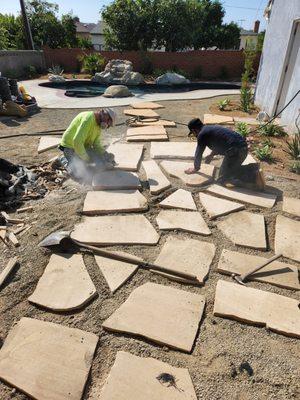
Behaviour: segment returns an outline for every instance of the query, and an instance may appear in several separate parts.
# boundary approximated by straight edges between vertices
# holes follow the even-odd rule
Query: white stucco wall
[[[91,40],[93,45],[96,51],[97,50],[103,50],[105,45],[105,38],[104,34],[92,34],[91,36]]]
[[[255,103],[272,116],[275,111],[283,76],[293,25],[295,20],[300,19],[300,0],[274,0],[270,18],[267,27],[259,71],[255,96]],[[289,107],[281,115],[282,124],[286,124],[291,132],[294,128],[294,121],[300,108],[300,93]],[[300,51],[299,48],[296,62],[286,98],[288,102],[300,88]]]

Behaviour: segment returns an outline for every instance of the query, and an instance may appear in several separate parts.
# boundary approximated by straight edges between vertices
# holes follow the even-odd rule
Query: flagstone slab
[[[142,358],[123,351],[117,353],[116,360],[104,385],[99,400],[127,400],[131,399],[142,400],[197,400],[192,381],[188,370],[184,368],[177,368],[153,358]],[[174,377],[176,383],[176,387],[172,386],[168,383],[165,383],[159,379],[162,374],[168,374]]]
[[[185,185],[192,187],[196,187],[201,186],[208,183],[213,180],[214,170],[214,166],[209,164],[202,164],[200,169],[197,173],[191,174],[186,174],[185,171],[189,168],[193,167],[193,164],[183,162],[173,161],[162,161],[160,165],[166,173],[173,177],[180,179]]]
[[[258,164],[258,160],[257,162],[251,154],[248,154],[246,158],[242,164],[242,165],[257,164]]]
[[[211,125],[220,124],[233,124],[234,122],[233,117],[220,115],[214,114],[204,114],[204,118],[203,123],[206,124],[213,124]]]
[[[143,148],[144,148],[142,144],[129,144],[117,143],[108,147],[107,150],[108,153],[112,153],[114,155],[114,159],[116,163],[115,169],[118,169],[128,171],[137,171],[139,166],[140,161],[142,157],[143,152]]]
[[[75,226],[71,236],[74,239],[87,244],[98,245],[126,245],[143,244],[147,245],[156,244],[159,239],[159,235],[145,216],[141,215],[136,215],[114,216],[85,217],[83,221]]]
[[[239,321],[266,327],[275,332],[289,336],[300,338],[300,322],[299,301],[294,299],[273,293],[251,288],[246,286],[240,285],[236,283],[219,280],[217,284],[214,307],[214,315],[234,319]]]
[[[142,165],[145,171],[150,188],[151,195],[152,194],[158,194],[164,190],[170,187],[171,187],[171,183],[163,173],[160,168],[154,160],[143,161]]]
[[[131,122],[131,126],[137,126],[135,127],[144,126],[157,126],[172,127],[176,127],[176,123],[173,121],[166,120],[162,119],[160,119],[156,121],[152,121],[144,119],[141,121],[136,121],[132,123]]]
[[[165,126],[142,126],[144,127],[130,128],[127,130],[126,139],[128,142],[133,141],[157,141],[168,140],[168,137],[167,132],[164,127]]]
[[[191,193],[187,191],[182,189],[179,189],[166,198],[161,202],[159,204],[161,208],[176,208],[192,210],[197,210],[197,208],[194,201]]]
[[[282,215],[278,215],[276,219],[275,238],[275,252],[283,254],[286,257],[294,260],[300,262],[300,221],[293,220]]]
[[[205,193],[199,193],[199,198],[201,203],[205,209],[211,219],[212,219],[229,214],[233,212],[239,211],[244,209],[245,207],[244,205],[239,203],[219,198],[209,195]]]
[[[99,172],[94,175],[92,185],[94,190],[124,190],[137,189],[141,187],[141,185],[138,177],[135,173],[119,170],[109,170],[107,171],[103,171]]]
[[[86,269],[82,255],[58,254],[52,254],[43,274],[40,279],[32,295],[28,298],[29,302],[33,303],[54,311],[68,311],[77,309],[82,307],[92,299],[97,293],[96,289]]]
[[[293,198],[285,196],[283,198],[283,203],[282,210],[287,213],[292,214],[296,216],[300,217],[300,199],[296,198]]]
[[[192,349],[204,309],[206,299],[202,296],[170,287],[152,283],[146,283],[133,291],[128,298],[102,325],[105,329],[117,332],[126,332],[141,336],[167,346],[188,352]]]
[[[203,218],[199,212],[187,211],[163,210],[159,214],[156,220],[160,230],[172,230],[176,229],[188,232],[200,234],[207,236],[211,235],[211,232]]]
[[[195,151],[197,146],[196,142],[178,142],[156,143],[151,143],[150,156],[153,159],[176,159],[189,160],[193,160],[195,155]],[[203,157],[205,157],[211,153],[210,149],[206,148],[204,152]]]
[[[259,192],[248,190],[243,188],[229,189],[220,185],[214,184],[205,190],[212,194],[218,195],[228,199],[233,200],[241,201],[244,203],[254,205],[265,208],[272,208],[276,201],[277,196],[271,193]]]
[[[198,241],[199,240],[189,239],[182,240],[175,237],[169,237],[163,247],[155,262],[155,264],[159,265],[165,268],[169,269],[170,273],[174,272],[184,272],[189,273],[197,277],[198,284],[202,285],[207,277],[208,275],[211,264],[215,255],[215,245],[211,243]]]
[[[120,287],[128,281],[133,274],[137,271],[138,265],[130,263],[99,256],[95,254],[95,259],[108,285],[111,292],[113,293]],[[115,254],[127,256],[127,253],[121,252],[115,252]],[[135,257],[130,254],[130,256],[135,258],[142,263],[144,261],[137,257]]]
[[[38,153],[42,153],[54,148],[55,148],[59,145],[61,141],[61,137],[42,136],[40,139],[38,147]]]
[[[159,109],[166,108],[162,105],[157,103],[151,102],[142,102],[138,103],[134,103],[130,105],[132,108],[137,109]]]
[[[239,212],[232,214],[227,217],[222,221],[217,223],[217,227],[223,232],[225,236],[235,244],[251,248],[266,250],[267,246],[266,239],[266,232],[264,216],[259,214],[256,214],[245,211],[239,211]]]
[[[129,212],[144,211],[148,209],[148,205],[147,200],[138,190],[119,190],[117,191],[92,191],[88,192],[84,201],[83,210],[83,214],[90,215],[104,214],[112,212]]]
[[[154,111],[150,109],[126,109],[123,111],[125,115],[132,116],[142,117],[146,118],[159,117],[159,114],[158,114]]]
[[[22,318],[10,331],[0,352],[0,378],[4,381],[20,390],[32,398],[42,400],[81,400],[92,362],[98,339],[96,335],[82,330],[65,327],[61,325],[29,318]]]
[[[286,263],[280,262],[276,260],[263,268],[261,271],[249,276],[248,280],[252,280],[256,281],[269,283],[276,286],[288,289],[300,290],[300,287],[297,267]],[[217,271],[228,275],[235,274],[242,275],[246,273],[267,260],[267,258],[223,249],[218,265]]]
[[[18,257],[12,257],[2,271],[0,273],[0,289],[12,271],[18,263]]]

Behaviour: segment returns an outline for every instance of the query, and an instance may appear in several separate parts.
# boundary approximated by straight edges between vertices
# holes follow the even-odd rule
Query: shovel
[[[140,266],[141,267],[147,269],[159,271],[165,273],[169,275],[173,275],[184,279],[191,280],[195,281],[196,284],[198,281],[196,276],[188,273],[176,271],[171,271],[168,269],[158,265],[138,260],[133,256],[127,255],[128,256],[116,254],[102,249],[97,247],[85,244],[70,237],[71,232],[67,231],[58,231],[53,233],[48,236],[42,241],[39,244],[40,247],[44,247],[61,246],[65,247],[69,245],[75,245],[83,249],[91,250],[94,253],[107,258],[125,262]]]

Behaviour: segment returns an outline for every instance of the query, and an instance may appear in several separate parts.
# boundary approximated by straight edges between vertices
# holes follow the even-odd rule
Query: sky
[[[233,21],[239,24],[243,29],[253,29],[254,21],[258,18],[261,22],[261,30],[265,29],[266,24],[263,15],[263,11],[267,3],[267,0],[221,0],[224,6],[226,13],[224,20],[227,23]],[[99,12],[103,6],[107,5],[112,2],[109,0],[104,1],[98,0],[47,0],[59,5],[59,15],[72,11],[74,15],[78,16],[82,22],[97,22],[99,19]],[[20,7],[19,0],[0,0],[0,13],[7,13],[18,14]]]

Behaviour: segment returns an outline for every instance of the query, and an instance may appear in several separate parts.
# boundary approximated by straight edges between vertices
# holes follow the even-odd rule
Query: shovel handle
[[[281,257],[283,255],[280,253],[276,255],[275,255],[269,259],[265,261],[258,266],[254,269],[248,272],[240,277],[242,281],[244,281],[251,275],[260,270],[264,267]]]

